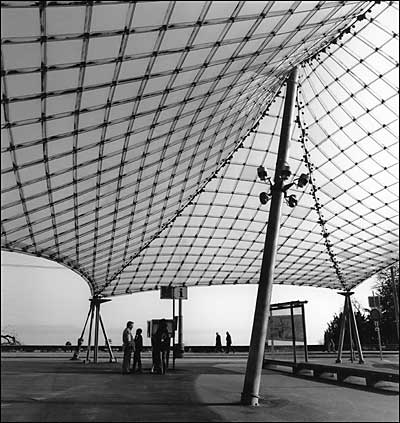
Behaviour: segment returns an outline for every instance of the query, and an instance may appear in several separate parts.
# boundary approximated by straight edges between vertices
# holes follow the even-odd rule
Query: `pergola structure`
[[[258,283],[265,231],[269,217],[269,204],[260,204],[259,194],[267,188],[256,176],[260,164],[272,175],[275,167],[282,116],[285,83],[293,68],[299,68],[295,115],[296,125],[290,136],[290,182],[305,172],[311,181],[303,190],[289,189],[297,198],[297,207],[283,206],[274,279],[274,283],[325,287],[347,291],[398,260],[398,2],[369,1],[187,1],[3,1],[2,6],[1,102],[2,212],[1,247],[5,250],[31,254],[59,262],[80,274],[88,283],[94,298],[105,298],[169,286],[192,286]]]

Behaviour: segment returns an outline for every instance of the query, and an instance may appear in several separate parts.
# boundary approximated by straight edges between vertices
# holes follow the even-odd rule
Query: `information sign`
[[[290,315],[275,315],[269,317],[267,335],[267,339],[276,340],[293,341],[292,324],[292,319]],[[294,328],[296,341],[303,341],[303,324],[301,315],[294,315],[293,318],[294,324]]]
[[[162,286],[160,292],[160,299],[188,299],[187,287],[178,287],[166,286]]]
[[[369,307],[372,308],[380,308],[380,297],[378,296],[369,296],[368,299]]]
[[[161,286],[160,295],[160,299],[173,299],[174,297],[174,287],[170,286]]]
[[[372,320],[376,322],[378,322],[380,319],[380,313],[378,309],[375,308],[371,310],[370,315]]]
[[[174,290],[174,298],[177,299],[188,299],[187,287],[175,287]]]
[[[155,334],[159,326],[161,319],[152,319],[151,321],[147,321],[147,337],[150,337]],[[165,319],[166,321],[168,331],[170,336],[172,337],[173,333],[176,328],[176,322],[175,322],[171,319]]]

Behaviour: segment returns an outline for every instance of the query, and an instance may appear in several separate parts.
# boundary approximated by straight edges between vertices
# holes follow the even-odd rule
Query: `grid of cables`
[[[25,252],[55,260],[81,273],[95,295],[119,295],[166,285],[195,285],[257,283],[269,207],[259,205],[260,182],[256,180],[256,167],[263,163],[271,175],[274,169],[280,129],[285,79],[293,66],[302,64],[297,104],[297,126],[293,132],[290,165],[295,175],[303,171],[313,176],[310,184],[300,194],[296,208],[283,208],[275,282],[331,287],[352,287],[397,258],[397,155],[398,27],[393,20],[398,14],[397,2],[255,2],[178,2],[42,1],[38,2],[2,2],[2,249]]]

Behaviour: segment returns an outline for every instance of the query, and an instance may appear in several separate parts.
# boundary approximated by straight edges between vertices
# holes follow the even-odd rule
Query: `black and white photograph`
[[[13,422],[399,422],[399,2],[354,0],[278,1],[176,1],[130,0],[1,1],[1,421]]]

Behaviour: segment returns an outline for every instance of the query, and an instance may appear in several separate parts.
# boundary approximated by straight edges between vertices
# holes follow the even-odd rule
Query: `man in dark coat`
[[[222,347],[221,337],[219,333],[217,331],[216,334],[216,344],[215,344],[216,346],[215,351],[218,352],[223,352]]]
[[[234,352],[232,346],[232,341],[231,336],[227,330],[226,335],[226,353],[229,353],[232,349],[232,352]]]

